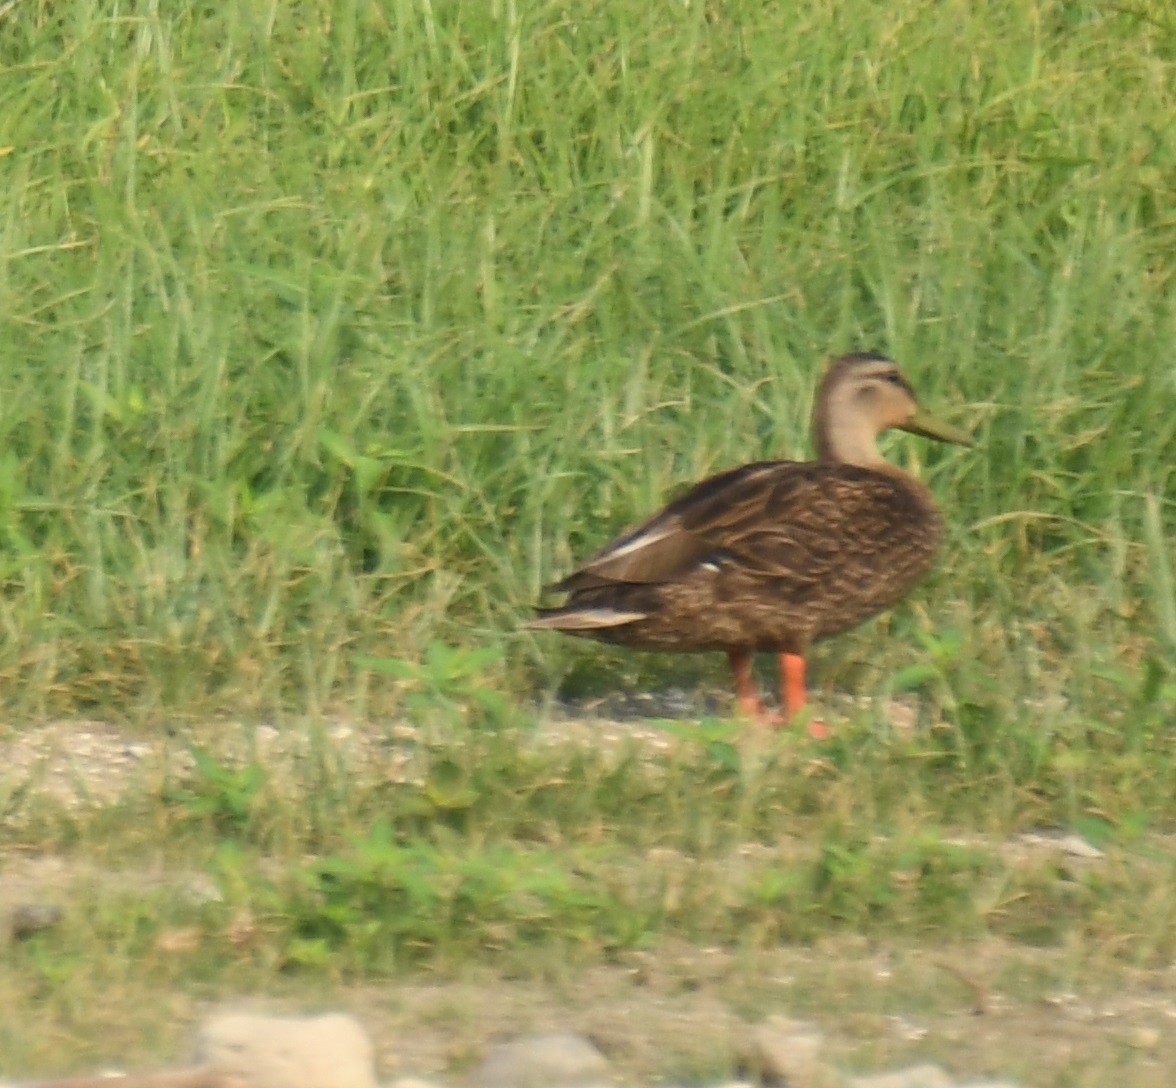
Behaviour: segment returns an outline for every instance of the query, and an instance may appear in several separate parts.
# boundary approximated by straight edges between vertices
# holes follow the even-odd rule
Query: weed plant
[[[930,479],[951,525],[940,572],[910,606],[820,654],[818,682],[876,692],[922,638],[959,631],[955,670],[984,703],[984,729],[1018,730],[1018,703],[1042,706],[1033,730],[1148,732],[1174,713],[1174,397],[1174,19],[1167,3],[1001,2],[987,5],[535,3],[75,4],[30,0],[0,9],[0,564],[0,692],[11,715],[96,712],[110,717],[395,707],[400,685],[362,665],[362,657],[413,659],[432,640],[502,651],[494,686],[516,698],[561,680],[570,691],[719,674],[713,662],[638,657],[516,630],[542,585],[690,479],[761,455],[806,456],[810,396],[823,354],[877,345],[904,363],[927,402],[975,432],[975,451],[942,451],[897,438],[889,452]]]

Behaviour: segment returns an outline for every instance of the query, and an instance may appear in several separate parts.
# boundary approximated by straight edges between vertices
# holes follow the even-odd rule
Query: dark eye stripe
[[[901,388],[907,392],[912,398],[915,396],[913,388],[901,373],[897,371],[889,371],[880,376],[884,380]]]

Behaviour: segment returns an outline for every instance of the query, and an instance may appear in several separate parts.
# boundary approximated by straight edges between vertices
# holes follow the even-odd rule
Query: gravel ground
[[[377,1064],[385,1077],[422,1076],[442,1085],[476,1083],[471,1072],[500,1039],[531,1033],[572,1032],[598,1043],[624,1082],[717,1084],[712,1069],[740,1070],[751,1026],[773,1015],[793,1016],[796,993],[813,995],[811,1014],[837,1067],[863,1072],[892,1069],[930,1057],[973,1078],[1014,1068],[1012,1082],[1028,1085],[1128,1083],[1144,1088],[1167,1086],[1176,1061],[1176,966],[1170,972],[1123,972],[1097,986],[1053,987],[1029,1000],[1003,991],[999,979],[1057,973],[1058,962],[1073,951],[1030,949],[994,940],[937,948],[930,957],[910,945],[882,947],[844,936],[811,947],[758,951],[752,961],[737,950],[700,947],[669,941],[654,951],[629,953],[618,962],[556,972],[556,977],[511,978],[474,964],[463,976],[338,987],[331,1002],[357,1016],[375,1040]],[[97,721],[63,721],[0,731],[0,810],[27,791],[73,809],[108,805],[130,790],[156,790],[165,778],[191,767],[190,740],[205,744],[223,757],[255,753],[274,774],[298,774],[300,764],[324,745],[350,774],[407,775],[413,729],[394,726],[377,735],[340,720],[313,731],[218,722],[148,735]],[[198,901],[218,894],[205,873],[148,868],[110,873],[75,857],[31,856],[0,849],[0,937],[53,924],[52,907],[78,885],[172,886]],[[665,752],[676,740],[644,719],[653,714],[683,716],[688,710],[673,693],[667,702],[629,701],[557,707],[535,743],[582,743],[618,749],[635,741]],[[1046,851],[1071,865],[1101,864],[1100,852],[1079,837],[1044,833],[1019,835],[1000,845],[1012,861]],[[852,1000],[868,987],[910,998],[909,1014],[836,1013],[839,993]],[[171,1014],[195,1024],[206,1007],[184,993],[164,1000]],[[927,993],[956,995],[947,1012],[919,1012]],[[301,1012],[304,1000],[288,996],[259,999],[276,1012]],[[917,710],[900,703],[891,708],[896,728],[913,727]]]

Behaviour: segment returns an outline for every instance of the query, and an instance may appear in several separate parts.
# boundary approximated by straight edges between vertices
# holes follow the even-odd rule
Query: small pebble
[[[313,1017],[291,1018],[238,1013],[221,1013],[207,1020],[198,1031],[197,1060],[225,1076],[270,1088],[376,1088],[372,1043],[363,1028],[350,1016],[335,1014]]]
[[[1152,1050],[1158,1047],[1162,1038],[1160,1031],[1154,1028],[1146,1027],[1137,1027],[1130,1034],[1128,1041],[1130,1045],[1138,1049]]]
[[[785,1085],[789,1088],[838,1088],[844,1079],[822,1059],[823,1037],[812,1025],[783,1016],[774,1016],[754,1028],[749,1064],[768,1083]]]
[[[50,903],[26,903],[16,907],[10,912],[8,930],[13,940],[23,940],[57,924],[63,916],[63,910],[59,905]]]
[[[848,1088],[953,1088],[953,1079],[937,1066],[925,1064],[887,1073],[850,1079]]]
[[[580,1036],[569,1034],[552,1034],[515,1039],[492,1047],[476,1076],[475,1082],[485,1088],[590,1088],[610,1083],[610,1070],[608,1061],[592,1043]]]
[[[1077,834],[1054,835],[1028,832],[1017,836],[1016,841],[1027,847],[1053,849],[1072,857],[1089,860],[1096,860],[1104,857],[1104,852]]]

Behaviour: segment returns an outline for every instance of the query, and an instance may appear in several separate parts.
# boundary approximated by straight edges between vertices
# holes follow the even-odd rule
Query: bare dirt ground
[[[705,1083],[718,1081],[741,1070],[750,1026],[775,1013],[814,1021],[827,1035],[830,1059],[848,1071],[873,1072],[930,1060],[963,1079],[1000,1075],[1026,1086],[1100,1086],[1113,1083],[1149,1088],[1169,1088],[1176,1073],[1176,964],[1166,970],[1133,970],[1115,957],[1113,948],[1076,947],[1036,949],[994,939],[931,945],[840,937],[809,947],[744,952],[668,941],[658,948],[626,954],[607,964],[538,961],[523,977],[481,965],[384,983],[297,982],[277,977],[265,993],[224,994],[206,984],[171,993],[143,993],[132,981],[75,1014],[78,1033],[125,1041],[126,1067],[181,1059],[188,1030],[210,1005],[225,1002],[277,1012],[339,1007],[357,1015],[376,1039],[382,1076],[415,1075],[460,1082],[490,1041],[517,1033],[573,1030],[591,1037],[631,1082]],[[64,722],[0,735],[0,763],[9,789],[32,788],[67,805],[104,805],[126,790],[155,780],[180,757],[166,741],[92,722]],[[79,860],[7,849],[0,839],[0,919],[23,905],[67,900],[74,891],[102,882],[179,886],[196,898],[210,893],[202,873],[150,870],[107,872]],[[589,734],[595,744],[633,736],[633,723],[564,723],[555,730],[563,740]],[[356,761],[374,757],[360,730],[340,722],[330,734]],[[290,754],[277,729],[253,734],[259,749],[280,763]],[[208,727],[222,747],[244,742],[245,730],[222,723]],[[1057,849],[1057,844],[1021,838],[1009,850]],[[59,1026],[49,1054],[69,1045]],[[666,744],[665,735],[650,730],[649,743]]]

